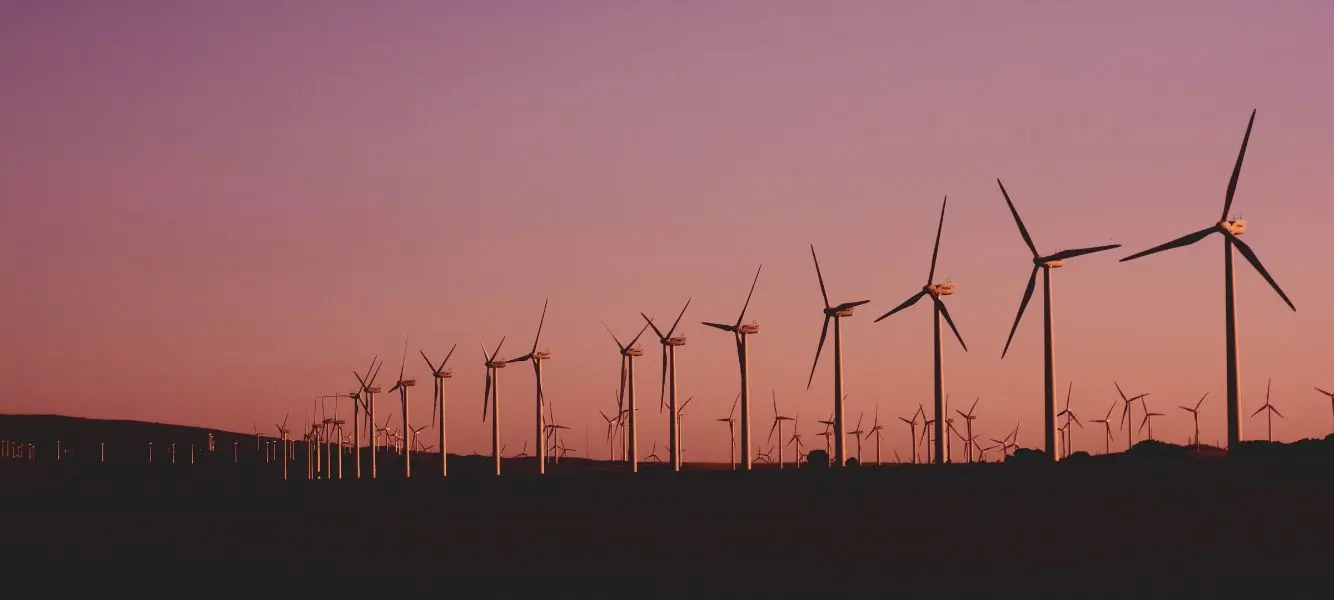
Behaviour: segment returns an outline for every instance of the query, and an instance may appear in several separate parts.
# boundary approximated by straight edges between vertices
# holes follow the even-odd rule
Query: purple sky
[[[1330,405],[1311,386],[1334,386],[1324,351],[1334,327],[1328,230],[1334,221],[1333,5],[1327,2],[736,2],[0,2],[0,184],[5,206],[0,224],[0,372],[7,384],[0,410],[159,420],[249,431],[252,420],[268,428],[290,410],[298,426],[312,396],[353,389],[352,373],[379,352],[391,380],[407,333],[416,423],[429,419],[429,381],[418,348],[436,357],[458,342],[449,388],[452,452],[482,451],[490,430],[479,421],[483,372],[476,343],[510,336],[501,355],[517,356],[529,347],[543,299],[549,296],[547,390],[583,450],[584,426],[592,427],[594,457],[605,455],[597,409],[612,406],[619,359],[599,320],[628,336],[640,327],[639,310],[666,320],[691,296],[680,360],[682,396],[697,396],[685,419],[687,460],[724,459],[727,437],[721,424],[738,387],[731,341],[697,322],[734,320],[757,263],[765,265],[750,313],[764,328],[751,345],[757,438],[768,432],[771,389],[813,443],[831,404],[828,354],[809,393],[804,388],[820,326],[820,298],[806,244],[815,243],[833,300],[873,299],[844,325],[850,419],[906,415],[930,399],[930,317],[926,304],[873,325],[872,321],[922,285],[941,196],[951,196],[938,272],[959,284],[948,303],[972,351],[946,348],[946,386],[959,408],[980,395],[978,432],[995,437],[1022,421],[1021,444],[1040,446],[1041,304],[1031,305],[1007,359],[998,360],[1031,263],[994,182],[1002,177],[1042,252],[1118,241],[1122,251],[1076,260],[1056,273],[1057,386],[1075,382],[1073,407],[1088,425],[1113,403],[1115,379],[1170,416],[1154,423],[1157,436],[1183,444],[1191,422],[1177,406],[1210,392],[1201,425],[1204,441],[1225,438],[1220,240],[1122,265],[1115,259],[1208,225],[1216,218],[1248,114],[1260,110],[1233,210],[1251,222],[1246,238],[1297,305],[1293,314],[1248,266],[1237,267],[1244,411],[1254,412],[1272,375],[1284,440],[1330,432]],[[502,374],[502,425],[512,452],[532,431],[532,370],[518,364]],[[665,439],[666,419],[656,410],[658,347],[647,336],[640,371],[642,454]],[[884,450],[907,454],[906,428],[894,420]],[[1076,448],[1102,449],[1096,429],[1077,431]],[[1263,435],[1262,419],[1245,419],[1247,437]]]

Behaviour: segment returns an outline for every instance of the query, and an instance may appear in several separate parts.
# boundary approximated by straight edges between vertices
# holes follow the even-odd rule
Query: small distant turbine
[[[1199,410],[1202,404],[1208,395],[1207,391],[1200,399],[1194,407],[1180,406],[1178,407],[1192,415],[1194,428],[1193,443],[1195,449],[1198,454],[1199,448],[1199,427],[1198,422],[1199,414]]]
[[[1280,418],[1284,418],[1282,414],[1273,406],[1270,400],[1270,393],[1272,382],[1272,378],[1267,382],[1266,391],[1265,404],[1253,413],[1252,418],[1259,415],[1262,412],[1268,412],[1267,419],[1267,440],[1272,443],[1273,442],[1272,431],[1272,419],[1275,414]]]
[[[529,353],[506,361],[508,363],[514,363],[527,361],[531,363],[534,369],[536,385],[535,424],[535,437],[537,465],[537,472],[540,476],[545,473],[545,466],[547,449],[544,443],[545,423],[543,414],[544,396],[542,370],[542,362],[551,358],[551,352],[547,350],[538,350],[541,332],[544,324],[548,302],[545,300],[533,346]]]
[[[689,298],[669,330],[665,333],[658,329],[650,317],[641,312],[641,316],[646,320],[659,339],[662,349],[662,364],[660,398],[660,413],[665,405],[671,414],[677,416],[669,421],[669,440],[668,444],[669,456],[673,471],[680,471],[681,467],[679,421],[679,409],[677,405],[677,392],[675,354],[676,348],[686,345],[686,337],[673,335],[690,303]]]
[[[498,420],[498,370],[504,368],[507,362],[503,360],[498,360],[497,356],[505,340],[503,336],[500,342],[492,353],[488,355],[484,343],[480,342],[486,369],[486,375],[484,391],[483,422],[486,422],[486,411],[489,403],[491,410],[492,432],[492,454],[496,476],[501,475],[501,463],[502,455],[500,441],[500,428]]]

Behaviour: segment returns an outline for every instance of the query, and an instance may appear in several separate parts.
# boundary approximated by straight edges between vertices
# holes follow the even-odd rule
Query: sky
[[[248,432],[290,418],[299,427],[315,396],[355,390],[353,372],[380,355],[385,390],[398,375],[406,335],[413,425],[430,420],[430,378],[419,349],[436,360],[457,343],[447,393],[451,453],[488,452],[491,427],[480,420],[484,374],[479,340],[510,358],[530,350],[544,299],[551,302],[543,335],[545,390],[578,455],[606,456],[601,410],[612,411],[621,362],[603,321],[624,340],[642,327],[641,311],[666,321],[690,298],[678,361],[687,460],[727,460],[726,416],[739,389],[731,337],[699,321],[735,321],[756,268],[764,265],[748,315],[763,327],[750,341],[753,432],[763,443],[773,417],[771,394],[813,445],[832,408],[832,356],[827,347],[809,391],[806,385],[823,318],[809,244],[815,244],[832,301],[872,300],[843,323],[848,429],[880,412],[883,459],[909,455],[906,417],[932,397],[930,304],[872,323],[924,284],[942,198],[949,197],[937,274],[958,286],[946,301],[969,349],[944,342],[945,387],[954,409],[977,405],[977,434],[997,438],[1019,425],[1020,445],[1041,447],[1042,332],[1040,296],[1030,305],[1007,357],[1000,356],[1032,263],[995,182],[1003,180],[1041,251],[1120,242],[1124,248],[1070,261],[1053,275],[1057,389],[1073,384],[1076,449],[1102,451],[1098,419],[1117,401],[1114,381],[1131,393],[1150,393],[1155,437],[1184,444],[1192,423],[1180,406],[1209,393],[1200,422],[1202,441],[1225,440],[1221,239],[1127,263],[1116,259],[1215,223],[1250,111],[1258,112],[1233,210],[1249,222],[1246,239],[1298,308],[1293,313],[1238,256],[1237,293],[1244,433],[1263,437],[1264,417],[1252,418],[1272,377],[1277,439],[1324,436],[1332,427],[1326,348],[1334,323],[1328,230],[1334,221],[1334,112],[1333,5],[1327,2],[1009,2],[580,2],[0,1],[0,282],[0,411],[151,420]],[[534,429],[534,377],[527,364],[500,373],[501,436],[513,454]],[[665,446],[667,419],[657,408],[659,345],[648,334],[637,367],[642,455]],[[378,412],[398,414],[397,399],[381,394]]]

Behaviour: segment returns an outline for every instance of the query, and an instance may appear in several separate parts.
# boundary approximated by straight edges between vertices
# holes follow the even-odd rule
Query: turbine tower
[[[638,472],[637,437],[637,409],[635,401],[635,393],[633,361],[634,357],[643,356],[643,348],[635,345],[648,327],[646,323],[628,345],[622,345],[619,340],[603,322],[604,327],[613,338],[620,352],[621,360],[620,388],[618,394],[618,402],[622,402],[628,415],[627,442],[628,449],[626,454],[632,472]]]
[[[748,336],[757,334],[760,328],[757,322],[743,323],[744,316],[754,291],[762,266],[761,264],[757,270],[745,303],[737,321],[730,325],[708,322],[701,322],[705,325],[733,333],[739,364],[740,377],[741,437],[741,468],[747,471],[751,470],[753,449],[750,443],[750,417],[748,366],[748,351],[747,342]]]
[[[934,451],[933,455],[935,464],[944,464],[945,422],[944,407],[940,320],[942,315],[965,351],[968,349],[940,297],[953,294],[956,286],[951,282],[934,285],[933,281],[947,202],[947,196],[943,202],[928,278],[922,289],[904,302],[874,321],[878,322],[913,305],[926,296],[931,296],[933,304],[934,340]]]
[[[1184,406],[1184,404],[1178,407],[1192,415],[1194,432],[1193,443],[1196,452],[1198,455],[1199,447],[1199,427],[1198,422],[1199,414],[1199,410],[1202,404],[1208,395],[1207,391],[1193,407]]]
[[[1267,417],[1267,441],[1273,443],[1272,430],[1272,419],[1274,415],[1284,418],[1282,414],[1273,406],[1270,400],[1270,391],[1272,383],[1272,378],[1267,383],[1265,400],[1265,404],[1252,414],[1252,418],[1258,415],[1262,412],[1268,412]]]
[[[423,351],[419,351],[432,373],[434,382],[432,423],[438,427],[438,446],[441,458],[442,477],[447,477],[446,412],[444,380],[452,378],[453,372],[445,367],[457,346],[456,343],[438,366],[433,363]],[[355,430],[355,413],[354,415],[354,432]]]
[[[1005,357],[1027,306],[1033,295],[1039,270],[1043,273],[1044,349],[1044,402],[1043,406],[1044,424],[1044,442],[1046,459],[1053,462],[1059,460],[1056,433],[1058,427],[1056,405],[1054,393],[1054,349],[1052,325],[1051,269],[1062,267],[1067,259],[1121,247],[1116,244],[1059,251],[1049,256],[1041,256],[1001,181],[997,179],[998,184],[1021,235],[1032,256],[1033,267],[1013,325],[1002,353],[1002,359]]]
[[[845,440],[846,434],[844,418],[841,332],[840,319],[852,316],[855,307],[869,303],[869,299],[843,303],[837,306],[830,306],[829,301],[814,247],[811,244],[811,251],[824,304],[823,315],[823,323],[818,346],[808,381],[807,391],[810,389],[821,352],[832,320],[834,335],[833,347],[834,359],[834,438],[835,462],[837,466],[844,467],[846,463]]]
[[[492,455],[494,462],[496,476],[501,475],[501,460],[500,429],[498,421],[498,370],[504,368],[507,363],[503,360],[497,360],[497,356],[506,338],[502,337],[501,341],[490,355],[487,354],[484,343],[479,342],[483,354],[486,373],[484,392],[483,423],[486,421],[486,412],[489,401],[491,410],[492,432]]]
[[[400,374],[395,384],[388,392],[399,391],[400,395],[404,434],[405,438],[403,454],[404,454],[405,479],[411,478],[411,440],[412,430],[409,423],[409,401],[408,388],[415,386],[415,379],[404,379],[404,371],[406,362],[407,338],[405,337],[404,351],[400,369]]]
[[[672,417],[669,422],[669,457],[673,471],[679,472],[681,468],[679,418],[677,399],[675,348],[686,345],[686,337],[673,335],[690,303],[689,298],[671,328],[664,335],[647,315],[641,312],[641,316],[647,321],[662,345],[662,384],[660,392],[660,413],[664,405],[663,395],[667,396],[666,405]]]
[[[1228,448],[1242,441],[1240,414],[1240,401],[1238,351],[1236,335],[1236,312],[1234,288],[1233,247],[1237,249],[1242,255],[1270,285],[1294,312],[1295,306],[1264,267],[1252,249],[1239,238],[1245,233],[1247,224],[1245,219],[1228,217],[1233,200],[1249,138],[1256,114],[1253,109],[1226,192],[1224,206],[1218,222],[1206,228],[1141,252],[1122,258],[1123,262],[1175,248],[1191,245],[1215,233],[1221,234],[1224,242],[1224,296],[1226,359],[1226,400]]]
[[[544,441],[544,432],[545,426],[543,412],[544,399],[543,380],[541,366],[543,361],[552,358],[549,350],[538,350],[538,346],[549,299],[545,300],[534,343],[529,353],[505,362],[512,363],[530,361],[534,369],[536,384],[535,443],[536,447],[537,471],[539,475],[545,474],[546,454],[547,450]]]

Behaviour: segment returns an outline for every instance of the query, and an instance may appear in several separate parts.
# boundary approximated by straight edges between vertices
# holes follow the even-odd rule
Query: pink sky
[[[483,370],[477,344],[508,336],[503,357],[527,351],[544,297],[549,296],[547,390],[581,453],[588,425],[596,458],[606,455],[598,409],[612,406],[619,359],[599,320],[628,336],[641,326],[639,310],[666,320],[691,296],[679,358],[681,397],[697,396],[685,419],[687,460],[724,460],[727,438],[721,423],[738,389],[731,339],[698,323],[735,320],[756,264],[765,263],[750,313],[764,328],[751,344],[756,438],[768,433],[772,389],[812,443],[833,402],[828,354],[809,393],[804,388],[821,322],[821,303],[807,244],[816,244],[833,301],[873,299],[844,325],[849,425],[879,406],[889,434],[884,452],[907,454],[906,427],[895,420],[931,398],[930,312],[926,304],[872,325],[923,283],[941,196],[951,196],[938,270],[959,285],[948,304],[972,352],[946,346],[946,387],[959,408],[980,396],[978,432],[997,437],[1022,420],[1020,443],[1041,446],[1041,305],[1033,303],[1004,362],[999,356],[1031,264],[994,181],[1002,177],[1042,252],[1118,241],[1122,250],[1072,261],[1054,275],[1058,388],[1073,379],[1077,449],[1102,449],[1092,424],[1116,398],[1112,382],[1151,395],[1157,437],[1184,443],[1191,421],[1177,407],[1210,392],[1201,425],[1205,442],[1224,438],[1221,240],[1121,265],[1115,260],[1215,221],[1249,111],[1259,110],[1234,208],[1251,223],[1246,238],[1299,308],[1293,314],[1248,266],[1237,266],[1245,433],[1262,437],[1263,419],[1250,419],[1271,376],[1283,440],[1327,434],[1331,407],[1311,386],[1334,386],[1324,351],[1334,327],[1329,245],[1333,186],[1334,9],[1328,2],[1019,3],[753,2],[127,2],[0,3],[0,178],[5,206],[0,224],[2,410],[155,420],[249,431],[252,420],[269,429],[289,410],[298,424],[313,395],[353,390],[352,373],[379,352],[391,380],[408,333],[415,423],[429,419],[429,382],[418,348],[436,357],[458,342],[449,389],[451,452],[488,449],[490,428],[480,422]],[[532,432],[532,371],[517,364],[501,374],[503,435],[514,452]],[[647,336],[640,374],[642,454],[666,438],[666,418],[657,412],[657,345]]]

